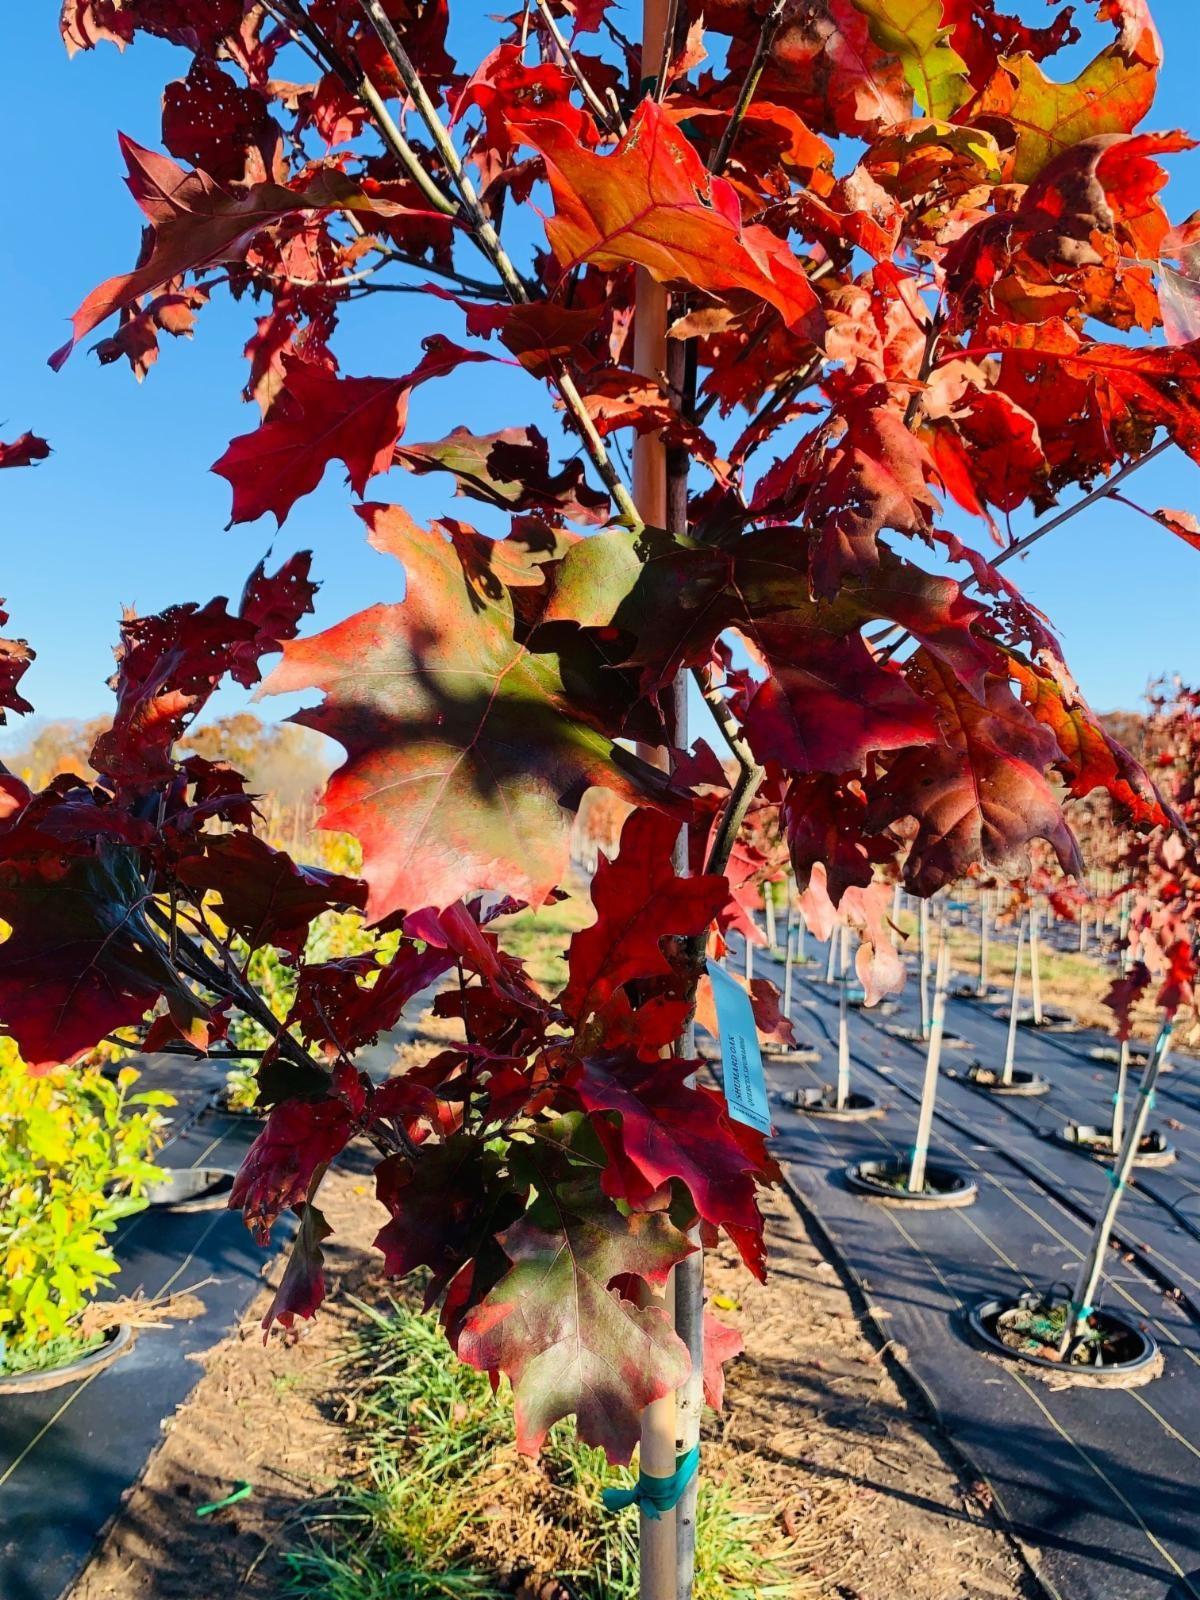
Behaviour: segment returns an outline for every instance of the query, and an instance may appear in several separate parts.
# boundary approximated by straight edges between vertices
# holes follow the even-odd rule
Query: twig
[[[528,304],[530,299],[526,285],[510,259],[482,205],[456,149],[395,28],[379,0],[360,0],[360,5],[387,51],[455,184],[473,236],[498,273],[513,304]],[[556,370],[556,382],[564,402],[584,438],[591,459],[626,523],[638,533],[645,526],[631,494],[617,473],[572,377],[561,367]]]
[[[399,129],[374,85],[361,67],[356,71],[340,57],[317,27],[298,4],[294,9],[291,0],[263,0],[266,7],[300,44],[300,36],[307,41],[319,65],[323,65],[338,77],[348,92],[366,104],[383,140],[433,207],[444,215],[454,216],[458,209],[452,200],[443,193]]]
[[[693,675],[699,689],[740,769],[720,824],[710,846],[705,868],[707,874],[723,873],[728,863],[741,826],[765,775],[765,769],[758,764],[734,717],[723,698],[703,671],[696,670]]]
[[[589,108],[603,128],[623,137],[626,131],[623,119],[617,118],[615,123],[609,106],[605,104],[589,81],[545,0],[534,0],[545,27],[560,54],[567,69],[575,80]]]
[[[756,48],[733,111],[710,162],[710,170],[714,176],[720,176],[730,158],[739,129],[758,87],[777,33],[782,22],[787,0],[774,0],[771,8],[763,22]]]
[[[1135,460],[1126,464],[1110,480],[1089,493],[1073,505],[1022,537],[1009,544],[990,564],[996,568],[1023,553],[1045,536],[1061,527],[1083,511],[1099,501],[1113,496],[1119,485],[1143,466],[1165,452],[1174,441],[1169,437],[1161,441]],[[890,637],[898,625],[892,624],[873,635],[866,636],[869,644],[880,644]],[[961,584],[961,591],[965,592],[979,581],[973,571]],[[890,648],[889,657],[903,642],[908,630],[901,630],[901,635]]]

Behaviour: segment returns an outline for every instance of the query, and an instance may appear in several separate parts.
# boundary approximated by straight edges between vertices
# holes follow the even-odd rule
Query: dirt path
[[[748,1354],[731,1369],[727,1410],[710,1424],[705,1470],[731,1473],[741,1490],[775,1508],[778,1537],[802,1558],[796,1595],[848,1600],[1014,1600],[1038,1592],[974,1495],[889,1376],[886,1363],[862,1331],[846,1291],[789,1204],[780,1198],[770,1219],[774,1268],[769,1286],[756,1286],[725,1251],[711,1260],[711,1289],[731,1306],[719,1314],[744,1332]],[[283,1574],[279,1554],[304,1539],[304,1524],[339,1477],[354,1473],[353,1436],[342,1409],[337,1360],[359,1315],[347,1295],[380,1302],[387,1292],[369,1247],[380,1218],[366,1174],[332,1174],[322,1201],[336,1229],[328,1309],[298,1338],[274,1337],[264,1349],[257,1329],[267,1291],[241,1328],[212,1352],[194,1396],[168,1424],[162,1445],[72,1595],[72,1600],[278,1600]],[[254,1487],[250,1497],[206,1520],[195,1512],[244,1480]]]

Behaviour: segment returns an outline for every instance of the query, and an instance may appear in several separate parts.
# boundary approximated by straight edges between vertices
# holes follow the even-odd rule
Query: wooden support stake
[[[1104,1210],[1097,1222],[1078,1273],[1060,1349],[1064,1354],[1075,1340],[1083,1336],[1099,1285],[1117,1212],[1145,1130],[1155,1086],[1171,1041],[1173,1018],[1165,1017],[1140,1082],[1136,1107],[1126,1127],[1124,1139],[1110,1172],[1110,1190]]]
[[[919,902],[918,927],[919,953],[919,989],[921,1037],[928,1040],[930,1031],[930,1006],[929,979],[930,975],[928,902],[923,899]]]
[[[677,1520],[674,1508],[654,1519],[641,1512],[639,1536],[639,1600],[677,1600]],[[661,382],[666,372],[668,298],[666,288],[655,281],[643,267],[636,274],[634,333],[634,369],[641,375]],[[665,443],[660,432],[642,434],[635,440],[633,458],[633,493],[639,515],[650,526],[664,528],[667,521],[667,463]],[[677,1438],[677,1396],[673,1393],[648,1406],[641,1417],[640,1468],[644,1474],[668,1478],[675,1470]],[[657,79],[665,60],[670,0],[643,0],[641,70],[643,81]],[[668,1314],[675,1317],[676,1273],[672,1273],[665,1290]]]
[[[990,930],[990,903],[988,890],[982,890],[980,900],[980,945],[979,974],[977,992],[980,996],[986,995],[989,984]]]

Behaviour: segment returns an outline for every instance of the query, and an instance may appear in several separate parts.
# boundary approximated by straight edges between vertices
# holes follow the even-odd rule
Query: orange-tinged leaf
[[[573,655],[574,636],[558,650],[535,651],[517,638],[511,594],[499,584],[486,594],[473,580],[451,541],[419,527],[399,507],[363,507],[374,544],[403,562],[408,588],[403,605],[376,605],[314,637],[291,643],[264,689],[268,694],[320,687],[327,697],[319,707],[297,713],[296,720],[341,742],[348,756],[326,787],[321,826],[356,834],[362,842],[372,921],[401,908],[442,907],[474,891],[496,890],[540,905],[559,880],[567,864],[570,811],[592,783],[611,787],[630,801],[666,795],[667,779],[614,743],[630,701],[621,676],[586,654]]]
[[[603,156],[582,148],[564,124],[543,118],[514,124],[521,137],[542,155],[557,209],[547,223],[547,235],[561,265],[567,270],[586,261],[608,269],[636,263],[662,283],[689,286],[717,296],[740,294],[771,304],[794,332],[815,341],[822,329],[818,300],[801,263],[782,239],[760,224],[743,224],[737,191],[726,180],[710,177],[694,147],[652,99],[640,106],[625,137],[611,155]]]
[[[1017,182],[1030,183],[1051,160],[1081,140],[1099,134],[1132,132],[1150,110],[1155,94],[1163,50],[1145,0],[1105,0],[1100,14],[1119,25],[1119,38],[1091,61],[1073,81],[1062,83],[1052,81],[1028,52],[1007,58],[980,96],[971,104],[970,114],[976,121],[1000,115],[1012,124],[1017,134],[1013,175]]]

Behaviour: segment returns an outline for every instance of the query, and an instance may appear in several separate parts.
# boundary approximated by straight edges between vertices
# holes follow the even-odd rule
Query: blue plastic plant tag
[[[723,1089],[730,1113],[735,1119],[765,1135],[771,1134],[771,1124],[761,1053],[749,993],[712,959],[706,961],[716,1006],[723,1070]]]

